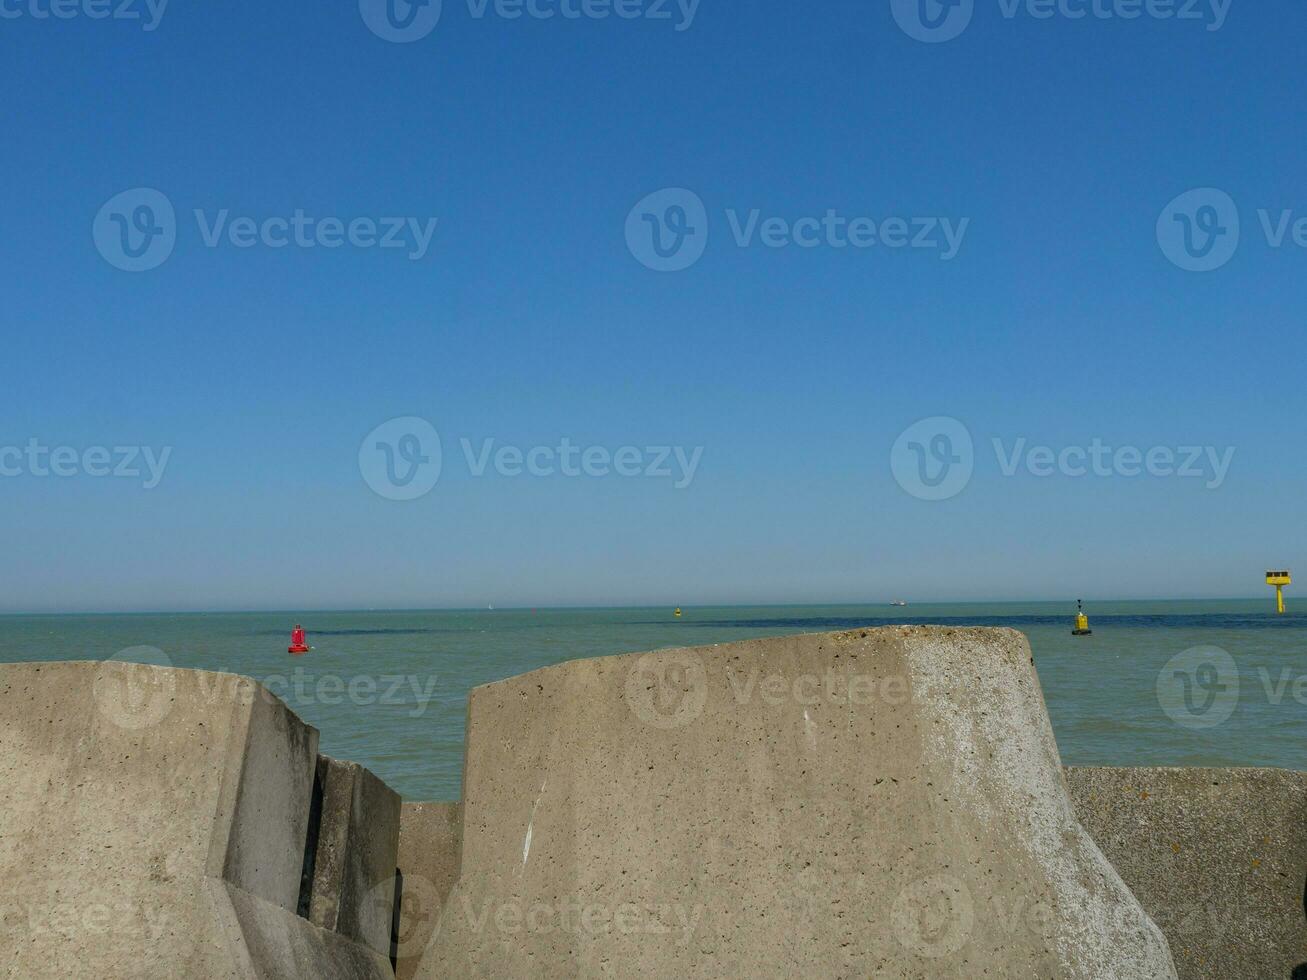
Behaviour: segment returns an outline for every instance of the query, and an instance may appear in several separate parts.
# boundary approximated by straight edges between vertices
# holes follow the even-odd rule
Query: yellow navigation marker
[[[1078,604],[1078,609],[1075,622],[1075,627],[1072,632],[1072,636],[1086,636],[1092,634],[1092,630],[1089,628],[1087,616],[1083,611],[1083,605],[1082,600],[1077,600]]]
[[[674,616],[678,618],[682,616],[682,611],[680,607],[677,607],[674,612]]]
[[[1290,570],[1266,571],[1266,584],[1275,586],[1277,603],[1277,612],[1282,614],[1286,611],[1283,598],[1283,587],[1292,584]]]

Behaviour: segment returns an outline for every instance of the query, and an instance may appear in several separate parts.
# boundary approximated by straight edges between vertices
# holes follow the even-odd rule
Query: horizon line
[[[1164,602],[1239,602],[1265,599],[1264,594],[1220,596],[1160,596],[1104,598],[1100,597],[996,599],[935,599],[907,601],[905,606],[894,606],[895,600],[868,601],[856,600],[815,602],[765,601],[687,604],[665,603],[631,604],[624,603],[507,605],[495,608],[475,606],[345,606],[183,609],[140,609],[0,610],[0,617],[221,615],[318,614],[371,613],[458,613],[609,610],[698,609],[884,607],[897,609],[940,605],[996,605],[1073,603],[1078,600],[1097,604]],[[1286,605],[1293,600],[1286,597]]]

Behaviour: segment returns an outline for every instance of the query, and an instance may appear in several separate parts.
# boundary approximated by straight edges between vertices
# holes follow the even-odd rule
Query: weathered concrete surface
[[[1174,978],[1166,942],[1075,819],[1025,638],[1012,630],[897,628],[799,636],[568,663],[475,689],[469,701],[461,872],[417,977],[949,977]]]
[[[320,929],[297,915],[318,735],[257,683],[237,676],[108,662],[0,665],[0,883],[0,969],[5,977],[199,978],[380,978],[390,976],[389,962],[363,945]]]
[[[397,980],[412,980],[438,922],[448,895],[459,875],[462,835],[462,804],[456,803],[421,802],[403,804],[401,816],[398,865],[402,874],[403,890],[396,970]]]
[[[317,770],[322,793],[321,821],[315,859],[309,919],[317,926],[361,942],[388,959],[391,954],[392,913],[400,824],[400,797],[367,769],[357,764],[319,756]]]
[[[1065,775],[1081,821],[1167,938],[1182,980],[1213,978],[1224,980],[1287,980],[1298,969],[1307,976],[1307,919],[1303,910],[1307,879],[1307,773],[1272,769],[1069,768]]]

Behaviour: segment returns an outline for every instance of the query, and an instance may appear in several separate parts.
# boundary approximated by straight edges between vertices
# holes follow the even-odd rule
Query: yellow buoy
[[[674,612],[675,617],[682,617],[682,611],[680,607],[677,607]]]
[[[1290,570],[1268,571],[1266,573],[1266,584],[1275,586],[1277,603],[1277,612],[1282,614],[1286,611],[1283,598],[1283,587],[1292,584]]]
[[[1092,630],[1089,628],[1087,616],[1083,611],[1083,605],[1082,600],[1077,600],[1078,605],[1078,609],[1075,621],[1075,627],[1072,631],[1072,636],[1086,636],[1092,634]]]

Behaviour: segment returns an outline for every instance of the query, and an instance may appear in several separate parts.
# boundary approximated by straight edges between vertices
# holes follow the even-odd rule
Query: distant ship
[[[897,607],[904,607],[908,605],[906,601],[900,600],[893,600],[890,604]]]

